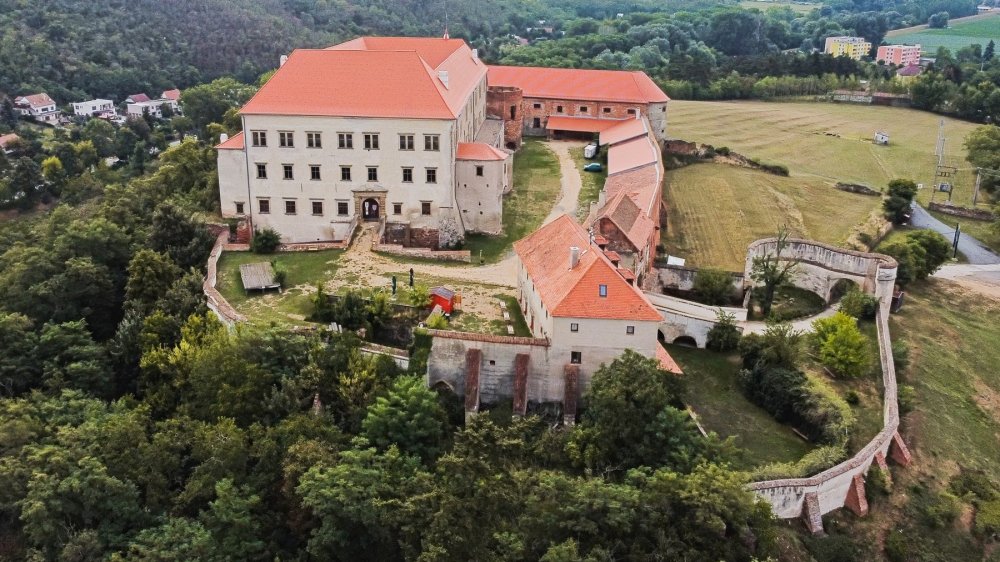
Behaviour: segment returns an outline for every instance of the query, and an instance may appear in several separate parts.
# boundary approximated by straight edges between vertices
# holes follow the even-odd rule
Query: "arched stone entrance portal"
[[[381,206],[378,200],[374,198],[365,198],[362,203],[362,218],[367,221],[371,221],[378,220],[380,217]]]

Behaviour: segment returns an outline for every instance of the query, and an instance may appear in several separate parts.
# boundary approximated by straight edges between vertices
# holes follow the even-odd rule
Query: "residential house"
[[[911,80],[922,73],[923,69],[919,64],[913,64],[898,69],[895,75],[905,82]]]
[[[844,36],[826,37],[825,44],[824,53],[830,54],[834,56],[845,56],[856,60],[860,60],[870,54],[872,44],[862,37]]]
[[[878,47],[876,57],[876,61],[880,61],[885,63],[904,67],[912,65],[919,65],[921,54],[921,45],[883,45]]]
[[[74,115],[86,117],[99,117],[109,119],[117,116],[117,112],[113,101],[105,99],[96,99],[87,101],[72,103]]]
[[[152,101],[148,95],[144,93],[139,93],[128,96],[125,100],[125,104],[134,104],[147,102]]]
[[[15,97],[14,104],[15,110],[24,116],[31,117],[40,122],[47,123],[57,123],[60,117],[60,113],[54,100],[46,93]]]
[[[499,232],[502,224],[502,194],[511,188],[512,156],[499,148],[503,136],[492,133],[500,124],[486,120],[487,70],[474,51],[461,39],[437,38],[363,37],[325,49],[298,49],[282,59],[281,67],[240,111],[244,132],[218,145],[220,193],[223,216],[246,218],[256,230],[267,226],[278,231],[286,244],[347,239],[357,221],[385,221],[383,242],[417,247],[448,247],[460,241],[467,231]]]

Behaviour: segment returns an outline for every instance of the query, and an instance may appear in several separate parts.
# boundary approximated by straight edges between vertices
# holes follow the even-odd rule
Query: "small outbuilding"
[[[441,310],[446,314],[452,314],[456,301],[456,293],[453,291],[444,287],[435,287],[430,291],[431,295],[431,306],[440,306]]]
[[[882,145],[889,145],[889,136],[887,132],[883,131],[876,131],[874,135],[874,139],[873,140],[875,144]]]

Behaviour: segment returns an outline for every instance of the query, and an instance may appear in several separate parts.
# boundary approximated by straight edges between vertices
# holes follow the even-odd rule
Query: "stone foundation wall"
[[[666,289],[681,291],[692,291],[694,287],[694,280],[700,268],[696,268],[658,263],[653,266],[653,275],[649,276],[650,281],[644,289],[659,293]],[[742,294],[744,283],[744,273],[728,272],[732,278],[733,292],[734,296]]]
[[[977,220],[988,221],[996,220],[997,216],[992,211],[981,209],[974,209],[958,206],[936,203],[933,202],[928,205],[928,209],[934,211],[955,216]]]

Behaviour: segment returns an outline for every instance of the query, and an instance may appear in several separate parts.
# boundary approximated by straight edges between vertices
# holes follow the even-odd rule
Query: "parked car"
[[[593,162],[588,164],[583,167],[584,171],[591,172],[601,172],[603,168],[601,164],[597,162]]]

